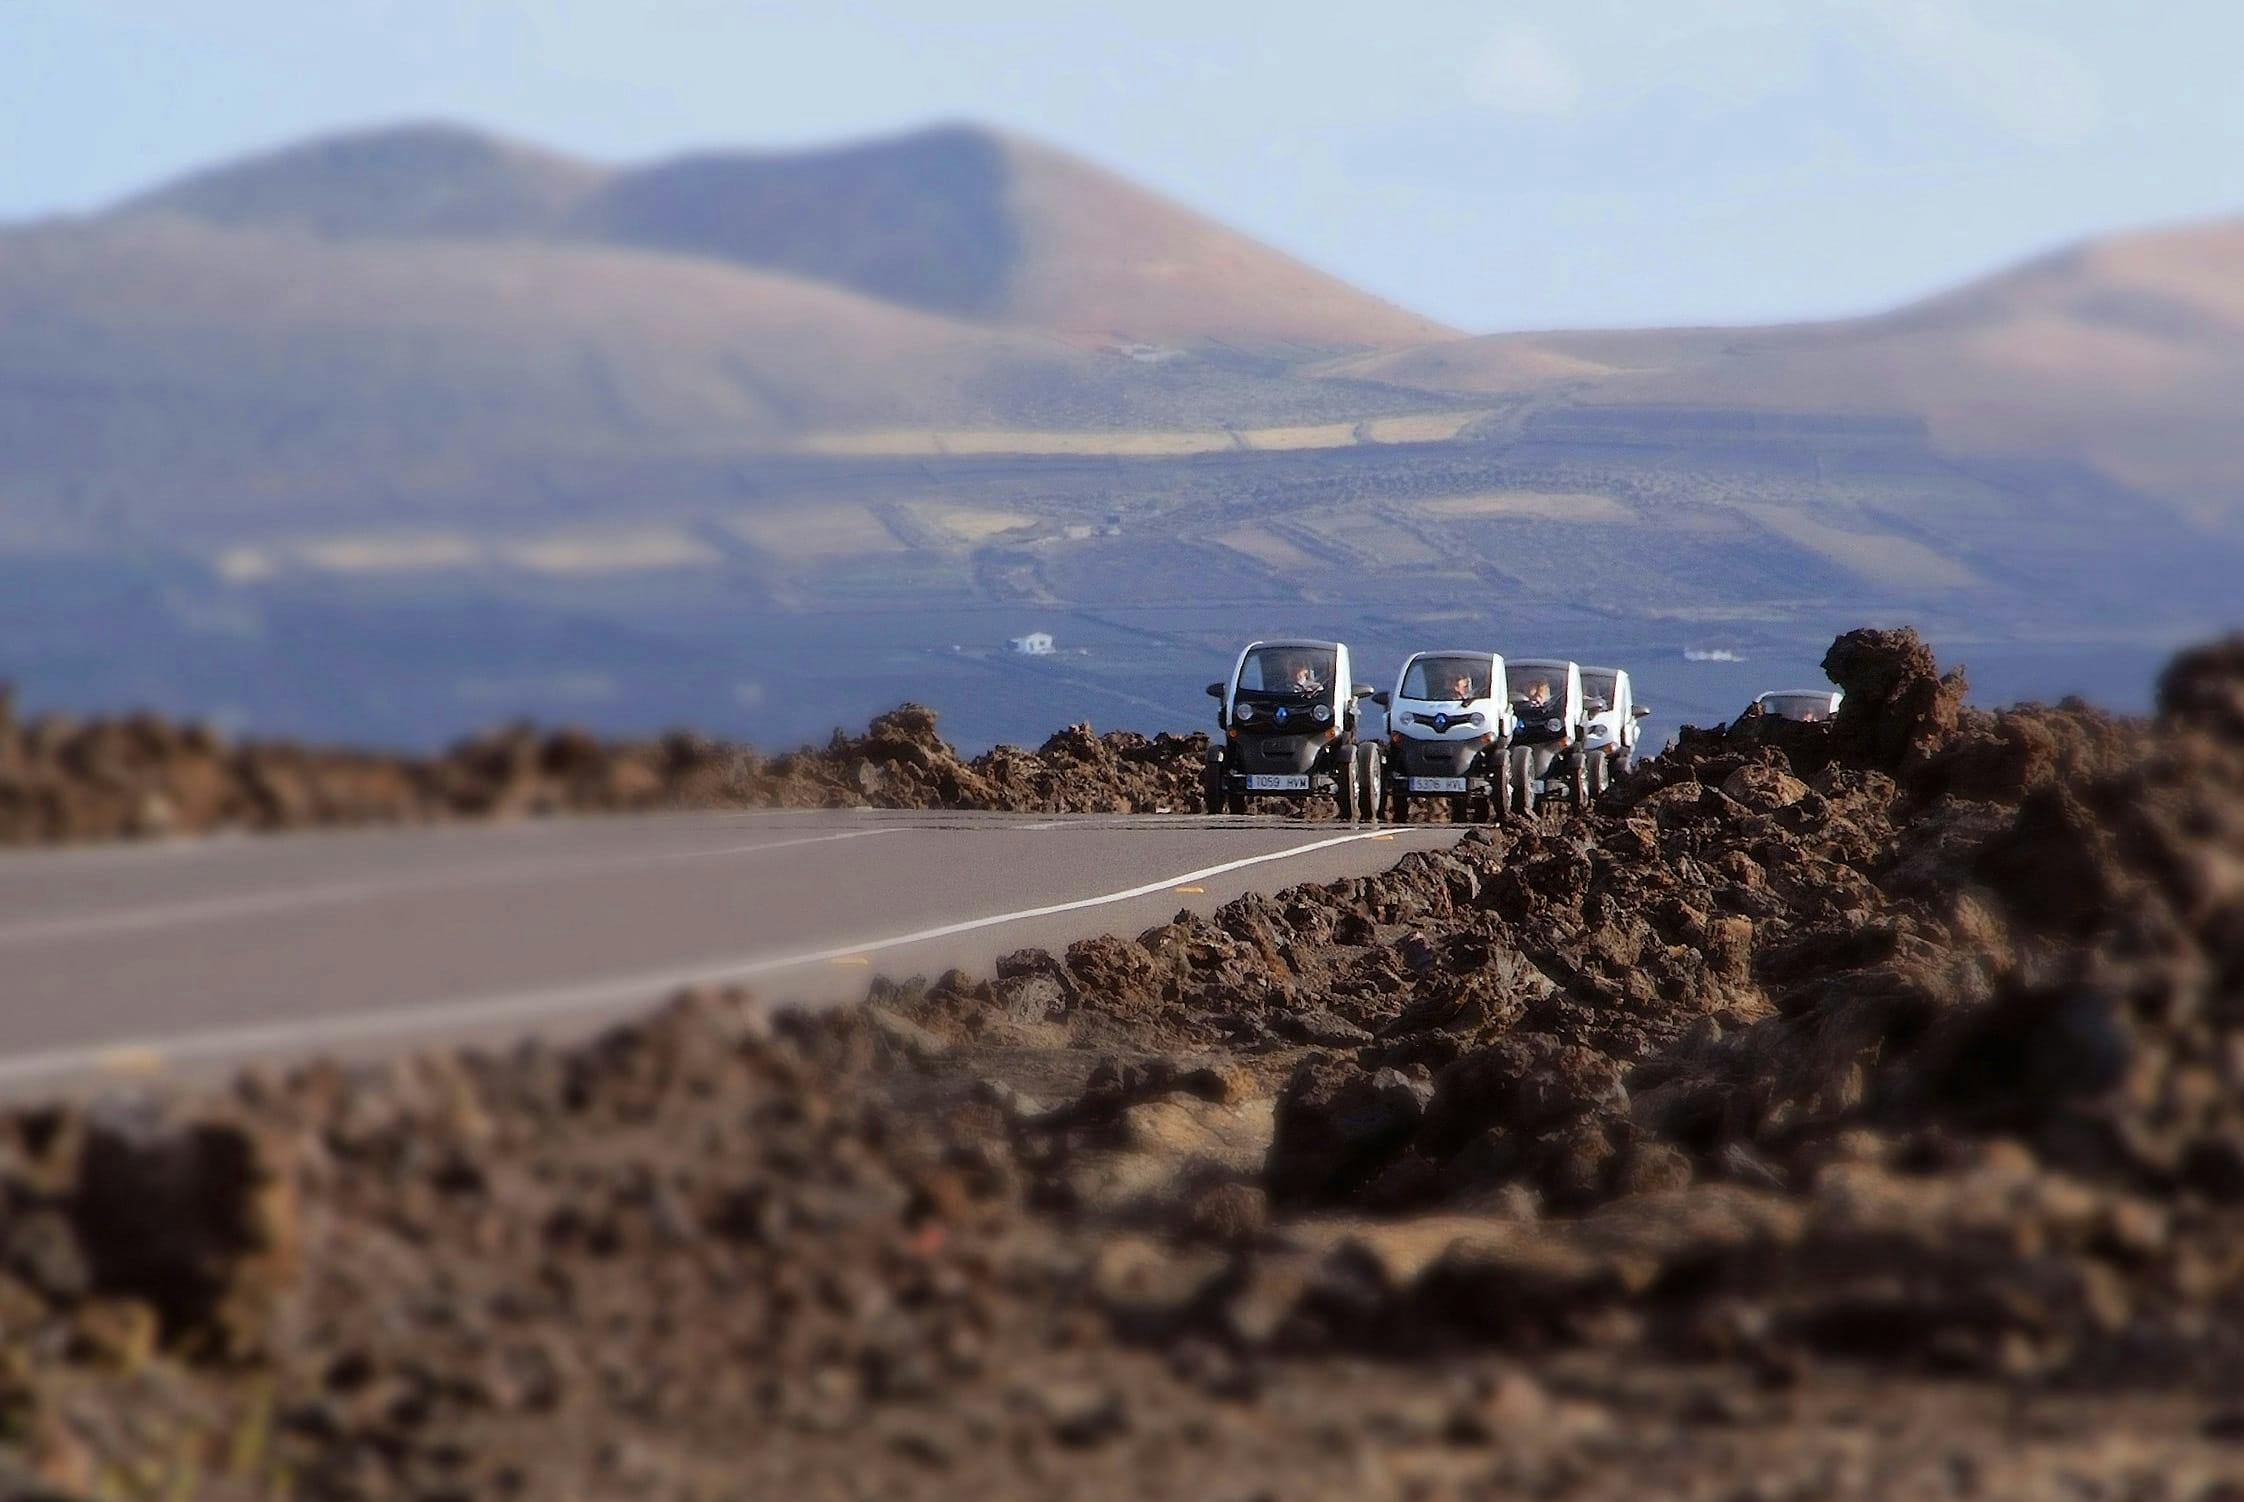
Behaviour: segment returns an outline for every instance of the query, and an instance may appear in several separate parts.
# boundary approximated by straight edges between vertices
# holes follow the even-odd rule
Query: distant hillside
[[[1047,340],[954,322],[824,284],[701,260],[586,243],[488,243],[440,237],[329,240],[288,228],[224,227],[167,217],[135,217],[0,235],[0,422],[11,428],[4,466],[87,464],[120,472],[194,452],[242,472],[297,456],[410,451],[579,453],[683,443],[773,444],[808,428],[920,420],[1027,421],[1020,392],[1090,385],[1099,365]]]
[[[142,700],[267,728],[385,740],[437,737],[516,711],[634,730],[678,720],[771,740],[813,734],[908,696],[958,706],[977,735],[1022,734],[1081,712],[1157,725],[1205,719],[1191,688],[1253,634],[1348,635],[1375,676],[1426,643],[1471,641],[1641,665],[1665,715],[1724,715],[1792,650],[1865,620],[1909,620],[1954,643],[2147,643],[2237,621],[2244,539],[2244,226],[2216,226],[2100,241],[1880,318],[1789,328],[1456,337],[1065,154],[994,132],[953,127],[816,152],[710,152],[640,167],[598,167],[450,126],[423,126],[317,141],[197,174],[98,214],[0,230],[0,673],[55,704]],[[1752,663],[1693,702],[1674,687],[1684,648],[1714,642]],[[1034,662],[992,648],[1041,628],[1064,645]]]
[[[286,227],[333,236],[535,236],[548,234],[610,177],[604,169],[458,126],[416,125],[318,139],[194,173],[123,203],[118,214],[173,214],[230,226]]]
[[[1356,290],[1120,178],[1046,146],[977,127],[952,126],[820,151],[703,153],[621,171],[601,169],[456,128],[425,125],[322,140],[196,175],[125,204],[125,214],[174,213],[226,225],[300,228],[331,236],[461,236],[583,240],[700,256],[838,285],[899,306],[1087,339],[1335,350],[1390,345],[1446,336],[1450,331]]]
[[[2244,515],[2244,257],[2244,220],[2114,237],[2077,247],[1885,316],[1831,324],[1760,329],[1492,336],[1348,358],[1324,368],[1335,375],[1480,396],[1532,394],[1580,405],[1907,417],[1923,421],[1939,448],[1961,455],[2072,459],[2200,518]]]
[[[450,126],[419,126],[312,142],[194,175],[92,217],[0,230],[0,540],[78,544],[119,525],[185,544],[245,527],[376,523],[412,514],[478,524],[536,504],[557,465],[767,454],[802,444],[906,452],[1033,442],[1097,450],[1114,431],[1159,453],[1257,442],[1237,434],[1337,431],[1455,405],[1389,387],[1315,381],[1294,370],[1304,360],[1437,335],[1440,330],[1060,153],[987,132],[952,128],[824,152],[704,155],[627,171],[599,168]]]

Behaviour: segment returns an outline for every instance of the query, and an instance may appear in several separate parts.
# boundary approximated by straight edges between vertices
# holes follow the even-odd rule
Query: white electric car
[[[1241,652],[1228,679],[1207,685],[1207,693],[1219,700],[1220,745],[1210,750],[1204,776],[1207,811],[1245,813],[1249,798],[1282,797],[1304,806],[1319,797],[1333,797],[1340,818],[1376,819],[1380,781],[1380,754],[1377,740],[1357,741],[1358,702],[1374,694],[1370,686],[1353,682],[1347,645],[1330,641],[1284,640],[1252,643]]]
[[[1801,722],[1829,721],[1838,711],[1843,699],[1841,691],[1826,689],[1796,689],[1765,692],[1754,701],[1764,714]]]
[[[1499,817],[1509,804],[1508,752],[1514,720],[1507,693],[1504,658],[1490,651],[1451,650],[1416,653],[1405,662],[1393,691],[1373,696],[1387,712],[1388,741],[1384,764],[1388,817],[1405,823],[1413,798],[1447,797],[1453,818],[1461,822],[1474,814],[1476,803],[1485,819]]]
[[[1507,691],[1515,719],[1509,755],[1512,804],[1519,812],[1532,816],[1541,797],[1555,791],[1566,793],[1580,808],[1589,802],[1587,758],[1585,752],[1587,721],[1581,671],[1575,661],[1554,659],[1507,659],[1506,668]]]
[[[1641,734],[1641,721],[1651,710],[1634,702],[1630,676],[1625,669],[1585,666],[1581,670],[1587,717],[1584,749],[1588,759],[1588,797],[1594,802],[1616,779],[1631,769]]]

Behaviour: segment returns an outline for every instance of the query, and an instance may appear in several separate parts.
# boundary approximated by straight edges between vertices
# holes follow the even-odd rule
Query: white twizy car
[[[1585,666],[1581,670],[1587,717],[1585,748],[1588,760],[1588,797],[1594,802],[1617,778],[1631,769],[1641,734],[1641,721],[1651,710],[1634,702],[1630,676],[1625,669]]]
[[[1207,685],[1207,692],[1218,700],[1222,743],[1210,751],[1204,777],[1208,812],[1245,813],[1248,798],[1281,797],[1307,807],[1314,798],[1332,796],[1339,817],[1376,819],[1380,781],[1380,752],[1377,740],[1357,741],[1358,702],[1373,695],[1371,686],[1353,682],[1347,645],[1328,641],[1286,640],[1252,643],[1241,652],[1228,679]]]
[[[1515,720],[1509,754],[1512,805],[1523,814],[1534,815],[1540,797],[1555,790],[1566,794],[1581,808],[1589,802],[1585,700],[1581,670],[1574,661],[1551,659],[1508,659],[1506,666],[1507,691]]]
[[[1796,689],[1765,692],[1754,702],[1764,714],[1800,722],[1829,721],[1838,711],[1843,699],[1841,691],[1825,689]]]
[[[1412,798],[1448,797],[1453,819],[1461,822],[1472,816],[1477,802],[1483,818],[1498,818],[1508,806],[1510,779],[1507,759],[1514,720],[1507,693],[1504,658],[1492,652],[1454,650],[1416,653],[1405,662],[1394,690],[1373,697],[1387,711],[1388,741],[1384,776],[1389,819],[1406,823]]]

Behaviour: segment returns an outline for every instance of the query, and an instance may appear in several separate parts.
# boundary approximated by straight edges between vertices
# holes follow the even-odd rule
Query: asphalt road
[[[1140,931],[1186,908],[1208,911],[1242,892],[1381,870],[1406,850],[1446,843],[1455,833],[1438,826],[1399,830],[1285,820],[801,812],[560,819],[499,825],[230,839],[0,856],[0,1089],[63,1087],[108,1078],[188,1075],[261,1057],[358,1052],[440,1039],[577,1032],[695,982],[743,982],[776,1001],[828,1002],[861,995],[870,976],[986,970],[996,956],[1023,946],[1059,947],[1092,933]]]

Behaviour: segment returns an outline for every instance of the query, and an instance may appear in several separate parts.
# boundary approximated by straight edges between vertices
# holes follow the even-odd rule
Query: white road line
[[[450,1029],[551,1018],[629,1003],[649,1003],[686,986],[739,983],[777,972],[885,951],[1001,925],[1124,902],[1250,867],[1372,838],[1378,830],[1364,830],[1172,875],[1119,891],[788,955],[753,957],[617,976],[569,986],[448,999],[374,1011],[231,1026],[167,1035],[118,1038],[0,1058],[0,1085],[94,1072],[108,1059],[153,1056],[169,1062],[227,1059],[267,1052],[315,1048]]]
[[[178,902],[117,912],[26,920],[0,927],[0,947],[64,941],[268,915],[307,907],[340,905],[373,898],[599,875],[657,865],[758,854],[809,845],[906,832],[900,827],[884,827],[699,850],[588,858],[574,862],[550,860],[514,862],[444,875],[341,882]]]
[[[853,807],[837,809],[747,808],[669,809],[629,812],[552,812],[523,817],[462,815],[418,821],[408,819],[285,829],[223,827],[203,833],[146,837],[124,836],[83,843],[9,848],[0,852],[0,878],[62,866],[134,865],[194,857],[367,841],[388,842],[405,839],[424,845],[433,840],[537,840],[543,837],[660,821],[728,825],[776,820],[894,816],[898,811]]]

